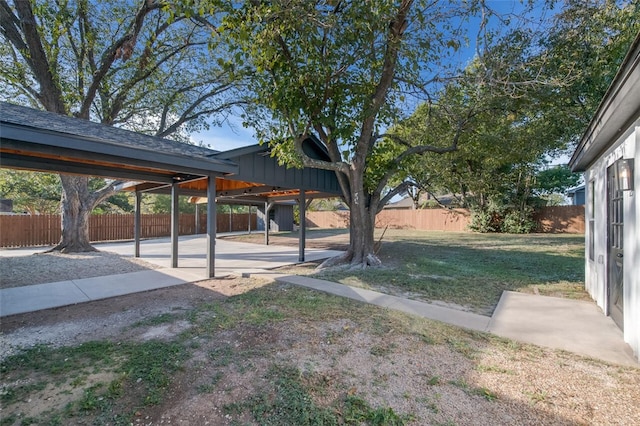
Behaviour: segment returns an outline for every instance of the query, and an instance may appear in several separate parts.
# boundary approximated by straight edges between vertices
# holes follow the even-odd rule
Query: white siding
[[[640,359],[640,192],[640,139],[640,119],[635,124],[635,129],[632,141],[628,141],[629,157],[633,154],[635,164],[634,177],[634,191],[628,191],[625,195],[624,203],[626,207],[625,214],[629,219],[625,224],[625,261],[624,265],[625,275],[625,330],[624,334],[626,342],[630,344],[636,356]],[[626,283],[631,283],[627,287]]]
[[[640,187],[640,120],[637,120],[620,139],[607,150],[585,173],[587,204],[585,214],[588,221],[593,211],[595,221],[593,238],[595,251],[593,261],[589,257],[590,232],[587,225],[585,236],[586,246],[585,288],[594,299],[599,307],[607,314],[607,294],[606,287],[608,259],[607,252],[607,168],[621,158],[635,158],[634,186],[635,191],[625,191],[624,196],[624,339],[632,348],[636,356],[640,356],[640,212],[638,191]],[[588,202],[592,198],[590,182],[593,182],[593,206]]]

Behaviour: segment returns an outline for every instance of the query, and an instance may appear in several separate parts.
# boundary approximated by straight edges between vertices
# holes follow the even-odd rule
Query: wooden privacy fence
[[[376,227],[382,228],[387,227],[391,228],[448,231],[466,231],[471,218],[470,212],[465,209],[446,210],[442,209],[388,209],[381,212],[376,219]],[[534,219],[538,223],[537,232],[552,233],[585,233],[584,218],[584,206],[556,206],[554,207],[544,207],[535,212]],[[309,211],[307,215],[307,226],[325,228],[347,228],[349,223],[349,211]]]
[[[56,244],[60,238],[60,217],[56,215],[40,215],[36,216],[22,215],[0,215],[0,247],[24,247]],[[470,219],[470,212],[464,209],[447,210],[441,209],[395,210],[384,210],[377,216],[376,227],[447,231],[466,231]],[[538,224],[538,232],[553,233],[584,233],[584,206],[559,206],[542,208],[533,216]],[[93,215],[90,219],[90,239],[95,242],[100,241],[127,240],[133,239],[133,215]],[[347,228],[349,223],[349,211],[309,211],[307,215],[307,226],[325,228]],[[165,237],[170,235],[170,214],[151,214],[141,216],[141,238]],[[240,231],[249,229],[249,214],[217,214],[217,232]],[[206,232],[206,214],[200,217],[200,228],[196,231],[195,215],[180,214],[179,231],[180,235],[192,235]],[[257,220],[256,214],[251,214],[251,229],[256,230]]]
[[[550,233],[585,233],[585,210],[584,205],[573,205],[569,206],[563,206],[543,207],[534,214],[534,219],[538,225],[537,232]]]
[[[463,209],[446,210],[440,209],[422,209],[410,210],[388,209],[379,213],[376,218],[376,228],[383,228],[388,227],[392,229],[413,229],[447,231],[465,231],[469,222],[470,211]],[[307,213],[307,226],[325,228],[344,228],[348,227],[349,221],[349,211],[324,211],[318,212],[312,211]]]
[[[0,247],[20,247],[53,245],[59,242],[61,235],[61,220],[59,215],[0,215]],[[122,240],[128,240],[133,239],[134,216],[130,214],[115,214],[111,215],[94,215],[90,217],[89,233],[91,242]],[[165,237],[171,235],[171,214],[147,214],[141,216],[141,238]],[[241,231],[249,229],[249,213],[222,214],[218,213],[216,217],[218,232]],[[196,232],[196,219],[194,214],[181,214],[179,220],[179,235],[189,235],[206,233],[206,215],[201,215],[199,222],[199,228]],[[251,229],[255,231],[257,223],[257,214],[251,214]]]

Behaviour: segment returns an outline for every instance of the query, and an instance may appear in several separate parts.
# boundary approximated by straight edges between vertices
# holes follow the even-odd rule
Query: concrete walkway
[[[406,299],[373,291],[301,276],[272,275],[276,281],[293,284],[379,306],[400,311],[472,330],[486,332],[518,341],[571,352],[617,364],[640,366],[629,345],[624,342],[622,332],[609,317],[604,316],[595,303],[568,299],[534,295],[505,291],[492,317],[489,317],[418,301]]]
[[[630,348],[623,340],[622,333],[609,317],[605,317],[595,303],[510,292],[504,292],[493,316],[489,317],[322,280],[301,276],[279,274],[268,269],[297,262],[297,249],[289,247],[264,246],[219,240],[216,247],[216,275],[225,275],[229,273],[257,275],[391,309],[477,331],[488,332],[519,341],[571,352],[617,364],[639,366]],[[116,275],[5,289],[0,290],[0,315],[4,316],[79,303],[204,280],[204,257],[194,252],[200,245],[195,237],[189,245],[181,241],[180,267],[176,269],[166,268]],[[142,249],[142,259],[163,265],[169,261],[162,248],[151,245]],[[333,251],[307,249],[306,260],[316,260],[336,255]],[[106,251],[126,252],[126,242],[99,247]],[[156,244],[165,244],[161,241],[154,240]]]

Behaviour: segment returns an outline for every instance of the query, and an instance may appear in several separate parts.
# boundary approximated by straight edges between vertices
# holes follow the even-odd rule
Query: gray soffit
[[[0,111],[1,166],[47,171],[53,171],[156,182],[166,182],[174,177],[180,180],[189,180],[202,175],[236,173],[239,167],[232,161],[211,157],[216,151],[184,143],[137,133],[88,121],[1,102]]]
[[[640,32],[632,44],[628,53],[590,123],[580,141],[569,163],[573,172],[585,171],[606,150],[640,117]]]

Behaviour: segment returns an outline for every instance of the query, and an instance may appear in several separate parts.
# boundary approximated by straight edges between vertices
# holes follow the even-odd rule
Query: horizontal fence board
[[[46,246],[58,244],[61,237],[61,219],[59,215],[0,215],[0,247],[6,248],[15,247]],[[89,223],[89,234],[91,242],[130,240],[134,238],[134,214],[108,214],[106,215],[91,215]],[[141,238],[168,237],[171,233],[171,214],[143,214],[141,218]],[[231,214],[216,214],[217,232],[244,231],[249,229],[249,213],[235,213]],[[193,235],[199,233],[206,233],[207,215],[200,216],[198,233],[196,230],[196,219],[194,214],[181,214],[179,220],[179,235]],[[257,226],[257,217],[255,213],[251,215],[251,229],[255,230]]]

